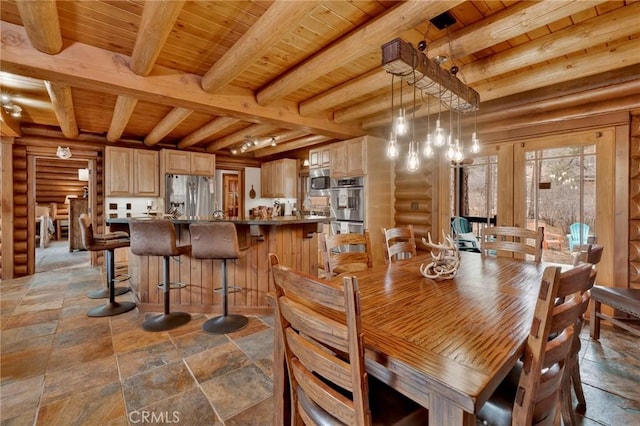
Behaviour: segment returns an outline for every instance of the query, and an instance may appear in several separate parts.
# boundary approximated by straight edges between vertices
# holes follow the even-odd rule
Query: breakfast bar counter
[[[229,294],[228,302],[230,313],[249,314],[270,314],[274,310],[268,301],[267,294],[274,289],[268,262],[268,252],[278,254],[282,264],[316,276],[319,265],[317,232],[322,232],[322,223],[328,223],[328,218],[313,216],[287,216],[264,219],[239,218],[226,220],[235,223],[242,257],[227,264],[229,285],[241,287],[241,291]],[[213,290],[221,287],[221,261],[194,258],[190,253],[179,257],[179,263],[172,261],[170,282],[183,283],[184,287],[171,290],[171,305],[173,310],[194,313],[220,313],[222,309],[222,296]],[[128,258],[129,265],[130,283],[141,311],[161,312],[163,308],[162,288],[157,286],[162,280],[162,258],[150,256],[137,256],[129,253]],[[189,227],[190,223],[215,221],[210,218],[191,217],[187,218],[170,219],[176,226],[177,245],[191,245]],[[133,218],[108,218],[106,223],[113,229],[128,231],[128,223]],[[163,220],[146,217],[145,220]]]

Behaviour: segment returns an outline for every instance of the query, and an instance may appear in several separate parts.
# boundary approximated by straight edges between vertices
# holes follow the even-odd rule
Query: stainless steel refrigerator
[[[168,173],[165,177],[165,209],[167,213],[176,213],[180,216],[192,217],[197,216],[204,217],[211,216],[215,209],[215,178],[211,176],[176,175]]]

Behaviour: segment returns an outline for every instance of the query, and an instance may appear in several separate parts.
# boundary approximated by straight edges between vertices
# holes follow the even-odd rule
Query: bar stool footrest
[[[87,316],[92,317],[102,317],[113,316],[117,315],[133,310],[136,306],[136,304],[132,302],[114,302],[91,309],[87,312]]]
[[[118,275],[114,277],[113,281],[116,282],[120,282],[127,281],[131,279],[131,276],[127,274],[128,275]]]
[[[242,288],[237,286],[228,286],[227,289],[227,293],[229,294],[239,292],[243,291],[242,290]],[[216,288],[212,291],[215,293],[223,293],[223,289],[220,287],[218,288]]]
[[[181,289],[186,287],[187,285],[183,283],[175,282],[177,283],[169,283],[169,289],[173,290],[174,289]],[[164,287],[164,283],[160,283],[156,286],[159,288],[163,288]]]
[[[213,334],[227,334],[245,327],[248,323],[248,318],[242,315],[234,315],[220,316],[209,319],[203,324],[202,329],[206,332]]]
[[[182,312],[173,312],[168,314],[162,314],[146,319],[142,325],[143,329],[147,331],[156,332],[167,331],[183,325],[189,322],[191,318],[190,314]]]
[[[92,291],[93,292],[88,293],[87,297],[91,299],[96,299],[109,298],[109,288],[104,288],[104,289]],[[130,287],[115,287],[114,295],[117,296],[124,294],[130,291]]]

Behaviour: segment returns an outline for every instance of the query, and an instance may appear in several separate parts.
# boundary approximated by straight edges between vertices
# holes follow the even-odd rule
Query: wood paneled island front
[[[229,294],[229,312],[244,314],[269,314],[274,311],[268,300],[267,293],[274,290],[268,262],[268,252],[279,255],[280,263],[316,276],[318,269],[318,232],[322,232],[322,224],[328,222],[327,218],[289,216],[267,219],[248,219],[228,220],[236,225],[241,253],[240,259],[227,263],[229,285],[241,287],[241,291]],[[171,311],[183,311],[193,313],[222,313],[222,296],[213,290],[221,287],[221,264],[220,260],[197,259],[188,254],[179,257],[180,262],[171,261],[170,272],[171,282],[181,282],[185,287],[171,290]],[[141,311],[163,312],[162,288],[157,285],[162,281],[162,257],[138,256],[128,253],[131,288]],[[213,219],[173,219],[179,245],[190,244],[189,224],[196,222],[206,222]],[[129,218],[111,218],[106,221],[113,228],[128,230]]]

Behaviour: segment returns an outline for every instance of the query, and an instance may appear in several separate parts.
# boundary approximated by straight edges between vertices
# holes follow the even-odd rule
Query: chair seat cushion
[[[477,415],[478,419],[491,426],[510,426],[512,423],[512,413],[520,376],[523,365],[521,361],[518,361],[485,404],[481,408]],[[549,380],[551,380],[563,371],[556,363],[546,374]],[[541,414],[534,411],[533,416],[534,424],[541,420]],[[545,414],[548,414],[548,410],[543,410]]]
[[[399,426],[422,425],[426,425],[428,420],[428,411],[424,408],[389,387],[373,377],[369,376],[369,402],[372,420],[372,425],[394,425]],[[297,392],[299,402],[314,421],[319,425],[333,426],[342,425],[342,423],[315,403],[298,387]],[[338,390],[343,393],[342,389]]]
[[[593,286],[591,290],[591,298],[605,304],[640,318],[640,289],[619,288],[615,288],[599,286]]]

